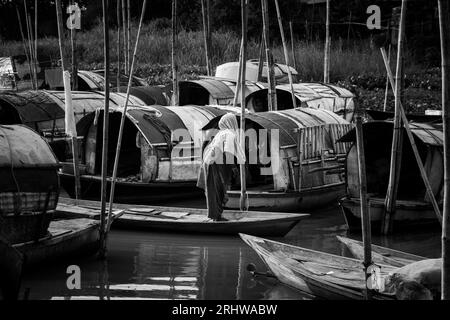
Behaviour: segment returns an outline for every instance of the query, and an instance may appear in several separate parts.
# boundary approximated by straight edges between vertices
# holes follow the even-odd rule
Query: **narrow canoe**
[[[283,236],[289,232],[299,221],[309,216],[309,214],[298,214],[250,211],[244,213],[239,211],[229,210],[225,210],[222,215],[225,221],[213,221],[207,217],[207,210],[205,209],[151,206],[114,204],[114,208],[124,211],[123,215],[115,221],[114,226],[118,227],[136,229],[148,229],[162,231],[189,233],[200,233],[230,235],[241,233],[248,233],[253,235],[276,236]],[[88,208],[92,210],[97,210],[96,216],[99,217],[100,202],[83,200],[78,201],[66,198],[60,198],[57,210],[63,212],[66,205],[73,205],[77,203],[78,206]]]
[[[380,246],[374,245],[372,243],[372,259],[374,263],[390,265],[396,267],[402,267],[408,264],[422,260],[427,259],[427,258],[420,256]],[[344,244],[349,250],[355,258],[360,259],[364,259],[364,250],[363,243],[359,241],[347,238],[348,237],[337,236],[338,240]]]
[[[360,300],[364,298],[364,292],[366,287],[365,280],[365,275],[362,268],[362,262],[358,260],[312,250],[252,236],[244,234],[240,234],[241,238],[251,247],[252,247],[276,277],[284,284],[320,298],[337,300],[348,299],[353,299]],[[381,276],[383,277],[394,270],[394,267],[382,265]],[[393,296],[376,293],[374,299],[394,299]]]
[[[64,214],[73,213],[73,217],[51,221],[48,231],[48,235],[35,241],[14,244],[13,247],[23,255],[25,259],[25,268],[44,262],[52,261],[69,256],[72,257],[78,255],[96,253],[99,247],[99,234],[100,222],[90,218],[79,218],[75,217],[75,213],[82,211],[88,216],[89,214],[93,215],[92,210],[75,206],[65,206],[64,210]],[[120,215],[120,210],[113,215],[113,219]],[[55,215],[61,214],[56,210]]]

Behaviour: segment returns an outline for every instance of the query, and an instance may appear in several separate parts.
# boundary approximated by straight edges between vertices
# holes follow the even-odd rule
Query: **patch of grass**
[[[344,81],[351,86],[361,87],[367,89],[384,87],[385,79],[384,65],[379,50],[371,48],[369,41],[361,41],[349,44],[341,40],[337,39],[332,41],[330,76],[332,82]],[[166,84],[170,82],[171,74],[171,31],[168,24],[157,20],[143,26],[138,52],[136,74],[147,79],[153,84]],[[177,57],[180,68],[181,79],[191,79],[206,74],[203,35],[201,31],[193,32],[181,31],[178,36],[179,40]],[[309,42],[299,41],[296,45],[296,54],[297,68],[301,81],[321,81],[323,77],[323,51],[324,44],[320,41]],[[86,32],[77,33],[77,38],[80,68],[85,69],[103,68],[103,30],[100,22],[97,26]],[[232,32],[213,32],[212,39],[212,48],[213,64],[218,65],[226,62],[238,60],[240,41],[239,35]],[[38,54],[56,61],[60,58],[57,38],[41,38],[38,42]],[[0,43],[0,56],[23,54],[23,47],[21,42]],[[111,43],[110,47],[112,66],[117,69],[116,59],[117,55],[117,30],[111,30]],[[411,62],[410,55],[406,52],[406,74],[422,74],[423,68]],[[259,40],[251,39],[248,43],[248,58],[259,58]],[[273,48],[274,58],[276,62],[284,63],[283,47],[278,43],[274,43]],[[133,35],[132,44],[134,44],[137,25],[133,22]],[[65,55],[70,56],[70,47],[68,41]],[[120,52],[123,54],[123,38]],[[395,66],[392,62],[393,71]]]

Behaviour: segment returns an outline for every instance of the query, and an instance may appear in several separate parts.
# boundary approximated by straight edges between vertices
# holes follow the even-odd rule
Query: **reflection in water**
[[[109,237],[108,259],[104,263],[95,257],[73,258],[52,265],[40,267],[30,271],[26,276],[23,283],[23,290],[30,288],[29,299],[214,299],[310,299],[311,297],[283,285],[274,279],[259,276],[254,279],[245,268],[250,263],[254,263],[259,271],[265,272],[266,268],[257,255],[237,237],[190,235],[114,230]],[[340,211],[336,208],[315,212],[310,219],[304,220],[285,237],[276,240],[336,254],[350,255],[336,239],[336,235],[346,235],[345,224]],[[374,243],[413,253],[434,258],[440,254],[440,234],[438,230],[397,235],[390,237],[373,237]],[[66,286],[67,275],[66,268],[72,264],[80,265],[82,290],[69,290]],[[349,234],[351,238],[361,239],[359,234]]]

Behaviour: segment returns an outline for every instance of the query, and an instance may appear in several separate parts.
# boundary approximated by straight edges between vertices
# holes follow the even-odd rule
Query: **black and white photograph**
[[[101,300],[167,301],[158,307],[170,320],[256,316],[260,319],[286,319],[308,304],[333,300],[450,300],[450,0],[0,0],[0,300],[4,303],[35,300]]]

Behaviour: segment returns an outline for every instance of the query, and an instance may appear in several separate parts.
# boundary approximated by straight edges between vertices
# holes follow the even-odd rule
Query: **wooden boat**
[[[371,121],[363,124],[364,138],[364,146],[366,151],[366,166],[368,201],[372,228],[372,232],[380,232],[385,209],[385,200],[389,178],[393,125],[392,121]],[[431,227],[439,224],[428,196],[409,141],[406,137],[403,142],[402,160],[395,212],[392,217],[394,229],[400,229],[418,227],[422,229],[426,226]],[[425,171],[438,204],[442,202],[443,188],[443,147],[442,124],[432,123],[410,122],[410,127],[420,155],[423,160]],[[355,133],[353,129],[338,141],[353,143],[345,161],[346,186],[347,194],[339,202],[349,230],[360,230],[361,226],[360,214],[359,187],[357,156]]]
[[[396,267],[402,267],[408,264],[422,260],[427,259],[427,258],[421,256],[415,255],[392,249],[372,244],[372,259],[374,263],[381,264],[390,265]],[[345,237],[337,236],[337,239],[345,245],[356,259],[364,259],[364,248],[362,242]]]
[[[226,111],[212,108],[188,106],[182,108],[178,107],[149,106],[141,108],[133,107],[128,110],[124,127],[121,151],[118,168],[114,202],[123,203],[156,204],[169,199],[177,199],[197,197],[203,197],[203,190],[196,188],[198,170],[201,164],[202,136],[201,127],[217,115],[226,113]],[[77,125],[78,134],[84,137],[81,146],[80,172],[81,178],[81,198],[89,200],[100,200],[101,171],[102,129],[102,110],[98,116],[94,113],[90,113],[80,120]],[[62,185],[71,197],[74,197],[74,185],[73,166],[69,164],[63,166],[60,176]],[[118,130],[111,129],[110,134],[109,160],[115,158],[115,148],[118,137]],[[121,118],[122,109],[112,109],[109,119],[111,128],[118,128]],[[114,161],[110,161],[108,167],[108,176],[112,175]],[[111,184],[108,183],[108,192]]]
[[[343,178],[343,167],[342,160],[345,159],[347,144],[336,144],[337,140],[344,134],[351,129],[352,125],[332,112],[325,110],[309,108],[300,108],[275,112],[249,113],[246,117],[246,136],[260,136],[254,144],[258,148],[247,147],[246,153],[250,162],[247,166],[247,193],[250,210],[296,212],[325,206],[336,201],[345,194],[345,182]],[[240,191],[239,185],[234,185],[227,193],[229,199],[225,206],[231,209],[239,208]],[[219,116],[212,120],[203,128],[207,137],[218,128]],[[260,155],[265,153],[270,155],[265,159]],[[259,156],[253,152],[257,149]]]
[[[271,271],[282,283],[317,297],[328,299],[355,299],[359,300],[364,298],[365,282],[365,277],[360,260],[335,255],[312,250],[252,236],[244,234],[240,234],[241,238],[253,249],[266,264]],[[387,276],[389,272],[393,271],[394,267],[382,265],[381,276]],[[396,297],[386,294],[376,293],[374,299],[393,299]]]
[[[225,210],[222,216],[225,221],[213,221],[207,217],[207,213],[206,209],[183,208],[152,206],[146,206],[114,204],[115,209],[123,211],[123,215],[115,221],[114,226],[120,228],[143,229],[187,233],[199,233],[229,235],[237,234],[243,232],[256,235],[275,236],[283,236],[289,232],[299,221],[308,217],[308,214],[297,214],[249,211],[244,213],[239,211]],[[96,210],[95,215],[90,217],[94,218],[99,216],[100,202],[82,200],[78,202],[78,206],[82,208],[87,208],[91,210]],[[74,204],[75,200],[65,198],[61,198],[57,209],[60,212],[64,212],[66,206]],[[86,211],[83,210],[78,213],[79,217],[85,215]],[[65,216],[72,215],[75,213],[69,211]]]

